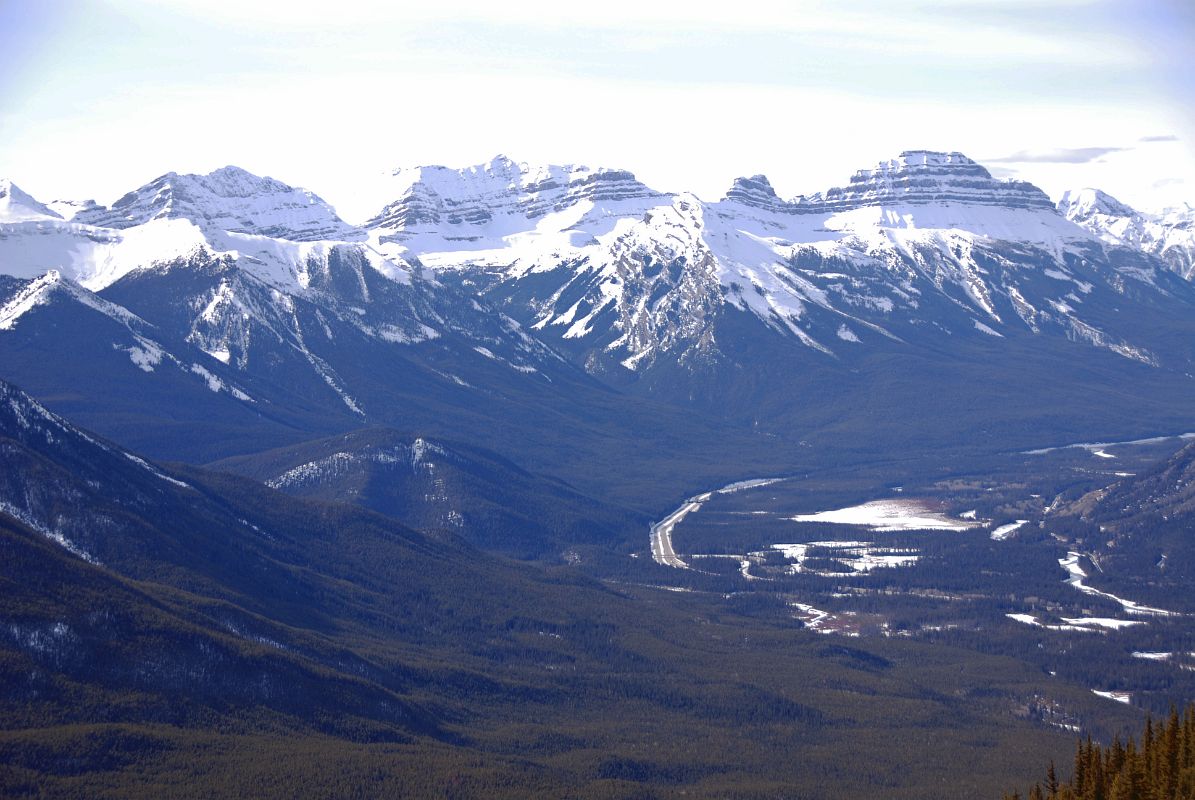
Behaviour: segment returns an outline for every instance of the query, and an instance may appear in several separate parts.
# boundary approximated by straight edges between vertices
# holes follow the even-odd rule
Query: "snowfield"
[[[793,574],[808,572],[825,577],[848,577],[855,574],[866,573],[879,568],[892,568],[906,566],[916,563],[921,555],[916,550],[882,547],[870,542],[854,541],[817,541],[799,544],[773,544],[772,549],[779,551],[787,558],[795,562],[788,570]],[[830,572],[809,569],[805,563],[811,558],[810,550],[827,551],[819,556],[839,562],[848,568],[849,572]]]
[[[1014,522],[1002,525],[994,529],[991,533],[992,540],[1001,541],[1007,539],[1029,521],[1021,519]]]
[[[1132,694],[1128,692],[1092,690],[1095,695],[1121,703],[1126,704],[1131,704],[1132,700]]]
[[[929,530],[963,531],[979,526],[977,522],[948,517],[915,500],[890,499],[873,501],[851,507],[798,515],[788,518],[797,522],[811,522],[858,526],[881,532]]]

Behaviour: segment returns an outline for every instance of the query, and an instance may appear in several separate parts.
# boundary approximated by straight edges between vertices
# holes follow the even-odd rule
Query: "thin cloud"
[[[1167,135],[1145,136],[1140,138],[1139,141],[1143,143],[1166,142],[1174,142],[1179,141],[1179,136],[1172,134]]]
[[[993,167],[988,170],[992,176],[998,178],[1011,178],[1020,176],[1020,171],[1015,169],[1004,167]]]
[[[986,159],[990,163],[1039,163],[1062,164],[1080,164],[1092,162],[1112,153],[1129,151],[1133,148],[1126,147],[1085,147],[1081,148],[1060,148],[1048,150],[1032,151],[1019,151],[1003,157]]]

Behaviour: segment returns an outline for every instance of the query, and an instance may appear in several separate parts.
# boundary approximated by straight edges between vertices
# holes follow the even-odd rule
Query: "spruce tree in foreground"
[[[1029,800],[1195,800],[1195,704],[1191,704],[1181,716],[1174,708],[1165,722],[1155,725],[1152,720],[1147,720],[1140,746],[1131,738],[1123,745],[1118,736],[1110,746],[1100,746],[1088,738],[1077,743],[1071,781],[1059,782],[1052,761],[1048,767],[1044,783],[1034,784],[1028,795]],[[1004,800],[1021,800],[1021,793],[1004,794]]]

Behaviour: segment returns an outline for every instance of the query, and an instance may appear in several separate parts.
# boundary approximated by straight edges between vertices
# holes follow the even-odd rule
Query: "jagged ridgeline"
[[[1089,738],[1077,744],[1070,780],[1060,781],[1054,764],[1049,765],[1044,782],[1036,784],[1029,790],[1028,800],[1195,800],[1195,704],[1190,704],[1182,715],[1173,709],[1168,719],[1158,724],[1149,719],[1139,741],[1132,739],[1122,742],[1118,736],[1108,747],[1096,744]],[[1004,795],[1004,800],[1021,800],[1022,794],[1016,792]]]
[[[1058,207],[1032,183],[1001,180],[960,152],[906,151],[821,192],[783,199],[763,174],[736,180],[722,199],[649,188],[627,170],[519,163],[503,157],[470,168],[418,167],[389,174],[377,213],[360,225],[348,223],[315,193],[230,166],[205,175],[166,173],[105,206],[93,202],[41,201],[9,183],[0,184],[0,354],[4,376],[83,424],[154,457],[206,463],[376,426],[479,444],[534,470],[562,477],[588,493],[612,492],[636,502],[655,497],[665,470],[644,463],[644,452],[701,460],[699,443],[713,441],[757,471],[809,451],[867,457],[878,451],[966,445],[1000,450],[1093,436],[1126,438],[1184,429],[1195,370],[1195,285],[1189,283],[1192,209],[1145,215],[1092,190],[1070,193]],[[576,466],[617,465],[618,473]]]

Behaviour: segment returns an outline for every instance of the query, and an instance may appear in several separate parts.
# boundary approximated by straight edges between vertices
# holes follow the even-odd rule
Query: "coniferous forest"
[[[1050,763],[1044,782],[1036,784],[1029,790],[1028,800],[1192,800],[1195,796],[1195,704],[1191,704],[1182,715],[1173,709],[1166,721],[1155,725],[1151,719],[1147,721],[1139,742],[1130,737],[1126,743],[1116,736],[1108,747],[1093,743],[1090,737],[1077,743],[1072,774],[1069,781],[1059,782],[1055,765]],[[1021,793],[1005,794],[1005,800],[1020,800]]]

